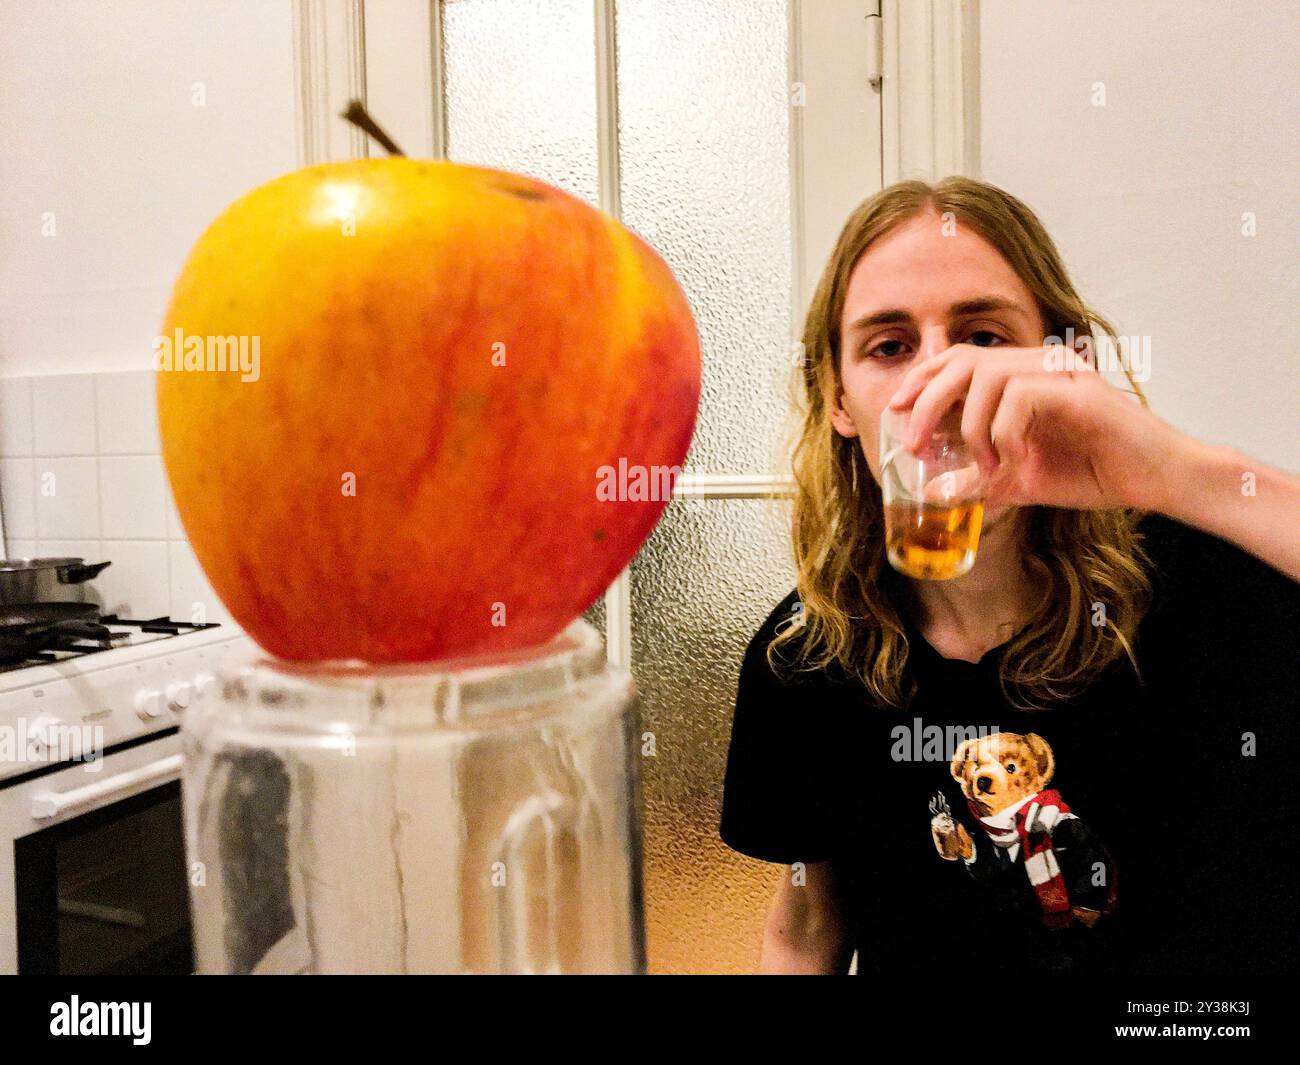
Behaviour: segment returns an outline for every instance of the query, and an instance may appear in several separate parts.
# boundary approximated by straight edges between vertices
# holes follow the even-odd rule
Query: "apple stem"
[[[369,114],[360,100],[352,99],[349,103],[347,110],[341,114],[343,118],[370,136],[392,155],[404,156],[404,152],[397,145]]]

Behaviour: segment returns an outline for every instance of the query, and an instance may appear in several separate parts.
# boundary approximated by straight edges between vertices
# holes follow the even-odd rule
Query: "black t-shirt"
[[[1142,522],[1156,596],[1138,631],[1135,649],[1141,681],[1126,656],[1074,701],[1032,713],[1011,709],[996,683],[1000,646],[976,663],[944,658],[908,622],[909,669],[919,688],[907,710],[883,708],[838,669],[773,673],[763,652],[798,604],[795,591],[778,603],[747,647],[738,683],[719,832],[727,846],[758,859],[788,864],[829,861],[843,886],[861,974],[1062,972],[1176,974],[1292,972],[1298,967],[1296,850],[1300,842],[1294,774],[1300,772],[1296,688],[1300,640],[1300,585],[1230,543],[1153,513]]]

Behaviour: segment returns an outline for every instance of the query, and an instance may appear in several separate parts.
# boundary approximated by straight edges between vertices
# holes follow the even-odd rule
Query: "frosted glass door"
[[[593,605],[586,618],[613,636],[630,628],[630,664],[639,684],[648,753],[643,762],[648,952],[651,972],[745,972],[756,967],[764,911],[780,869],[733,854],[716,838],[721,786],[739,661],[751,633],[794,582],[786,514],[788,399],[807,296],[848,212],[881,185],[879,91],[868,82],[868,17],[879,14],[876,0],[449,0],[430,8],[403,0],[366,6],[366,64],[428,70],[406,93],[385,79],[382,99],[401,126],[427,113],[437,128],[421,136],[455,161],[512,169],[548,181],[620,217],[671,264],[693,308],[704,349],[700,419],[687,461],[688,482],[611,597]],[[412,64],[405,48],[427,46],[428,62]]]

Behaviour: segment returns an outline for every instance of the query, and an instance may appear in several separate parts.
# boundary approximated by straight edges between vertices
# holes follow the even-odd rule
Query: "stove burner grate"
[[[28,635],[7,634],[0,638],[0,673],[37,665],[55,663],[130,644],[132,636],[130,629],[154,636],[171,637],[218,627],[220,623],[208,623],[175,621],[165,615],[147,619],[122,618],[114,613],[98,617],[65,621]]]

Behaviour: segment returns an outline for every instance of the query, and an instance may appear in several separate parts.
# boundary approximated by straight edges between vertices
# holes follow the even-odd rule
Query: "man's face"
[[[938,213],[929,212],[910,220],[873,244],[857,262],[851,274],[840,324],[842,390],[830,408],[833,426],[845,437],[859,437],[871,472],[879,485],[879,418],[908,368],[961,342],[984,346],[1039,347],[1044,341],[1043,322],[1030,291],[998,251],[974,231],[955,222],[946,227]],[[963,310],[955,305],[985,299],[1006,301],[1008,307]],[[1009,507],[988,507],[984,525],[992,525]],[[861,321],[894,311],[886,321]]]

